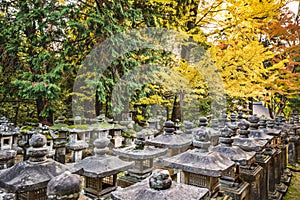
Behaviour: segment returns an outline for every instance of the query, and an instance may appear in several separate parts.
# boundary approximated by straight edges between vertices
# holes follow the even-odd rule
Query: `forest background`
[[[5,116],[15,123],[20,124],[30,121],[41,122],[51,125],[58,116],[72,117],[72,97],[81,95],[83,100],[89,102],[89,97],[74,92],[73,88],[79,69],[83,67],[87,55],[104,41],[119,33],[147,27],[164,28],[177,31],[186,36],[186,42],[177,49],[183,57],[178,57],[167,51],[148,48],[138,49],[120,56],[109,65],[96,82],[90,83],[97,86],[93,96],[95,100],[94,111],[96,115],[104,114],[108,118],[118,118],[118,114],[134,110],[136,121],[141,122],[154,116],[149,111],[154,108],[158,111],[164,110],[169,119],[191,120],[216,112],[211,109],[211,94],[200,70],[201,66],[192,66],[185,58],[189,53],[191,40],[202,46],[206,53],[210,55],[209,62],[216,66],[224,84],[227,106],[218,113],[238,111],[251,112],[252,102],[261,101],[268,107],[272,118],[280,114],[287,116],[294,112],[300,112],[300,78],[300,48],[299,44],[300,32],[299,17],[285,9],[286,1],[247,0],[243,1],[227,0],[204,1],[192,0],[77,0],[70,1],[58,0],[34,0],[28,1],[2,0],[0,4],[0,108],[0,115]],[[165,70],[158,69],[152,81],[145,84],[135,82],[146,74],[138,74],[126,83],[126,88],[131,91],[130,99],[126,95],[128,105],[112,106],[112,94],[114,89],[130,71],[147,64],[160,66]],[[100,56],[102,57],[115,53],[113,48]],[[94,75],[86,73],[86,77]]]

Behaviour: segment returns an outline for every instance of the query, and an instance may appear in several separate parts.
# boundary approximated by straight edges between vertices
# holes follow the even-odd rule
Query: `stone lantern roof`
[[[233,140],[232,138],[233,132],[232,130],[226,127],[222,129],[221,130],[221,137],[219,138],[220,144],[212,148],[212,151],[218,152],[219,153],[226,157],[231,159],[233,161],[242,165],[250,165],[250,164],[255,162],[255,152],[248,152],[241,149],[240,147],[236,146],[232,146]]]
[[[182,136],[182,135],[175,134],[174,122],[170,121],[167,121],[165,124],[164,134],[158,136],[153,139],[149,140],[146,141],[146,144],[151,145],[158,147],[167,148],[172,148],[174,149],[186,147],[192,144],[192,140]]]
[[[18,127],[13,126],[13,123],[8,123],[8,121],[5,117],[1,117],[3,118],[0,118],[0,136],[7,136],[18,135],[20,132],[20,128]]]
[[[272,137],[274,136],[268,135],[262,130],[258,129],[260,125],[259,122],[260,122],[260,118],[255,115],[253,115],[249,117],[250,127],[250,132],[249,136],[257,139],[270,141],[274,138]]]
[[[207,142],[208,138],[204,131],[202,132],[198,132],[194,141],[193,140],[193,144],[196,148],[192,150],[189,150],[178,155],[168,158],[164,158],[164,164],[166,167],[182,169],[184,171],[192,173],[199,174],[212,177],[221,177],[224,171],[226,171],[232,167],[236,164],[228,158],[216,152],[207,151],[210,145],[210,142]]]
[[[273,119],[268,119],[266,122],[266,134],[276,136],[280,136],[280,131],[281,130],[277,129],[274,128],[275,124]]]
[[[55,176],[57,176],[67,170],[66,166],[51,159],[47,159],[46,156],[48,153],[48,149],[49,148],[45,147],[46,141],[46,137],[41,134],[33,134],[29,142],[30,146],[31,146],[28,150],[30,158],[26,161],[18,163],[11,168],[5,169],[0,171],[0,187],[8,191],[15,193],[27,192],[29,191],[42,189],[47,187],[47,183]]]
[[[181,169],[185,171],[197,174],[214,177],[221,177],[223,172],[229,169],[234,166],[235,163],[226,157],[216,152],[200,152],[196,149],[192,150],[189,150],[183,153],[169,158],[165,158],[164,161],[164,165],[167,167]]]
[[[106,154],[108,151],[108,147],[107,147],[110,141],[108,138],[104,137],[95,140],[94,143],[95,148],[94,149],[95,155],[93,156],[87,157],[75,164],[74,164],[72,169],[71,170],[81,175],[88,177],[97,177],[99,178],[108,176],[116,174],[122,171],[124,171],[132,167],[133,163],[134,162],[127,162],[120,159],[118,157],[112,156]]]
[[[208,189],[179,183],[173,182],[172,181],[167,170],[162,170],[160,169],[155,171],[151,177],[133,185],[123,189],[118,187],[117,190],[111,193],[112,200],[141,200],[139,199],[148,200],[158,199],[171,200],[183,200],[181,199],[195,200],[208,199]]]
[[[151,159],[161,156],[167,153],[167,149],[161,149],[149,146],[144,147],[144,133],[142,132],[138,132],[136,135],[136,139],[135,146],[119,149],[113,149],[113,153],[117,154],[119,156],[126,158],[138,160]]]
[[[262,140],[256,139],[252,137],[250,138],[249,136],[250,132],[248,129],[250,125],[250,123],[246,120],[242,119],[238,125],[239,129],[238,132],[239,136],[233,137],[234,142],[233,143],[234,146],[238,146],[245,151],[251,151],[260,152],[264,149],[268,142],[267,140]]]

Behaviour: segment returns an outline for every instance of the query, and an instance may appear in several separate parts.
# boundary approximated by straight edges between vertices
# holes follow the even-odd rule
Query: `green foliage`
[[[125,0],[109,0],[97,1],[85,0],[74,3],[62,0],[53,0],[17,1],[3,0],[0,6],[0,24],[2,29],[0,36],[0,71],[0,112],[16,122],[36,118],[40,121],[52,121],[53,116],[72,115],[72,96],[80,97],[83,102],[78,109],[82,111],[88,110],[84,106],[96,98],[96,113],[103,111],[110,117],[123,111],[135,108],[139,111],[138,120],[142,121],[150,117],[149,109],[153,105],[158,104],[170,110],[180,98],[181,109],[187,119],[197,118],[198,112],[203,115],[220,110],[211,110],[212,99],[221,105],[220,89],[213,75],[203,78],[203,74],[214,74],[212,65],[216,65],[223,78],[229,99],[263,98],[267,100],[282,100],[281,95],[286,99],[291,98],[283,85],[290,86],[296,95],[298,87],[294,71],[297,72],[298,61],[297,44],[283,53],[280,62],[273,63],[267,68],[262,64],[267,60],[272,60],[277,50],[264,47],[257,36],[264,33],[263,25],[272,22],[278,14],[277,10],[282,5],[270,1],[268,2],[207,1],[192,0],[188,1],[162,0],[131,1]],[[192,39],[211,53],[214,63],[209,58],[205,58],[194,66],[184,59],[176,57],[169,52],[152,49],[151,46],[142,49],[136,44],[137,49],[120,56],[117,50],[126,48],[126,34],[122,37],[112,37],[119,33],[123,33],[131,29],[151,27],[172,29],[183,33],[182,44],[178,50],[182,57],[189,57]],[[100,56],[104,60],[113,55],[114,61],[101,67],[99,61],[90,60],[88,54],[106,39],[111,39],[112,47],[105,49]],[[72,91],[75,78],[88,84],[79,89],[87,91],[96,86],[96,91],[90,91],[83,94]],[[289,71],[281,69],[287,56],[286,52],[291,53],[293,69]],[[269,33],[270,37],[285,38],[285,30],[277,31],[277,22],[272,26],[276,31]],[[203,32],[203,28],[212,24],[218,25],[209,32]],[[265,96],[266,90],[276,92],[277,97]],[[90,72],[100,67],[106,69],[99,74]],[[76,76],[79,69],[87,70],[80,76]],[[154,37],[150,32],[144,40]],[[214,38],[214,43],[207,42],[209,38]],[[298,26],[293,25],[292,30],[298,30]],[[136,34],[137,44],[140,37]],[[276,84],[272,85],[272,80],[276,80]],[[287,38],[300,38],[293,37],[296,33]],[[223,17],[227,20],[218,20]]]

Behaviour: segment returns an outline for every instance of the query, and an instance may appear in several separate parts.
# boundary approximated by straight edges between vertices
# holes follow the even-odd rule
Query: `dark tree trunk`
[[[16,124],[17,124],[18,114],[19,114],[20,102],[18,102],[17,107],[15,113],[14,119],[13,123]]]
[[[43,99],[42,97],[38,97],[36,100],[36,104],[38,119],[39,122],[43,122],[44,120],[44,119],[41,115],[42,112],[44,108],[44,104]]]
[[[109,95],[107,95],[105,105],[105,109],[106,107],[105,112],[105,116],[109,118],[112,118],[111,105],[111,96]]]
[[[48,125],[52,125],[54,120],[53,121],[54,114],[52,110],[50,110],[47,114],[49,115],[46,117],[41,116],[42,112],[45,107],[46,104],[43,98],[44,97],[38,97],[36,100],[36,106],[37,110],[38,120],[40,122],[46,123]]]
[[[167,120],[170,120],[170,109],[167,105],[166,110],[166,116]]]
[[[175,95],[175,97],[173,107],[171,120],[172,120],[174,123],[177,119],[181,121],[181,114],[180,101],[178,99],[178,95]]]
[[[249,114],[252,115],[253,115],[253,98],[251,97],[247,100],[249,100],[249,105],[248,110],[249,108]]]
[[[99,96],[97,92],[96,93],[95,106],[95,110],[96,116],[99,116],[101,113],[102,108],[102,104],[99,100]]]
[[[271,119],[274,119],[274,117],[272,109],[270,105],[269,104],[267,105],[269,113]]]

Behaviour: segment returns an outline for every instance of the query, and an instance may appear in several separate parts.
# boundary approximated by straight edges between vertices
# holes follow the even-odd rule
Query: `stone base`
[[[86,194],[81,195],[78,200],[94,200],[98,199],[105,200],[111,200],[110,196],[112,195],[110,193],[108,194],[103,195],[99,198],[98,198],[94,195],[88,193],[84,193]]]
[[[210,200],[233,200],[233,198],[223,193],[219,192],[220,193],[216,193],[214,196],[210,197]]]
[[[275,187],[277,191],[283,194],[285,194],[287,192],[288,188],[288,186],[282,183],[278,184],[276,184]]]
[[[221,185],[221,191],[223,192],[227,195],[231,197],[235,200],[245,199],[249,199],[250,196],[249,183],[244,182],[236,186],[232,186],[232,187],[222,184]]]
[[[120,186],[118,187],[124,188],[130,186],[143,180],[145,179],[140,179],[136,177],[125,175],[126,176],[122,176],[118,178],[117,182],[117,186]]]
[[[281,195],[283,194],[277,191],[273,192],[269,192],[268,195],[268,200],[282,200],[283,195]]]
[[[293,176],[292,175],[291,171],[289,171],[291,170],[287,168],[285,169],[284,170],[283,174],[289,177]]]
[[[93,189],[87,188],[84,189],[84,195],[90,199],[108,199],[110,198],[110,193],[116,190],[117,187],[115,186],[110,187],[105,189],[102,189],[100,193]],[[98,198],[97,195],[101,197]]]
[[[286,185],[289,186],[291,181],[291,177],[290,177],[286,175],[282,175],[280,181]]]

